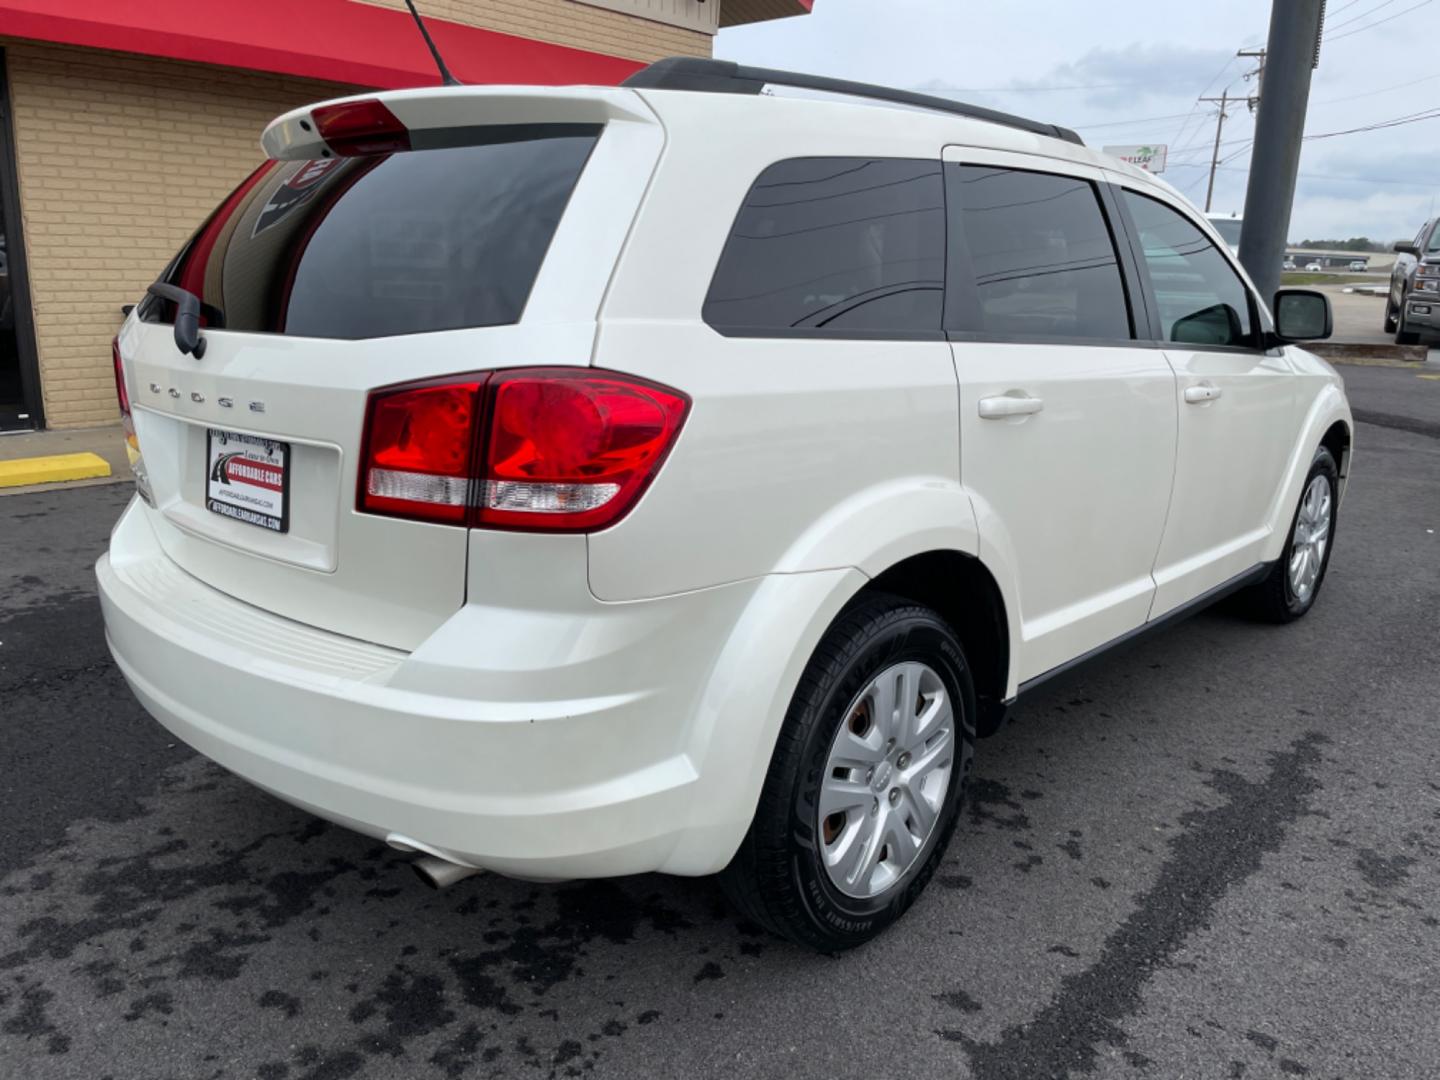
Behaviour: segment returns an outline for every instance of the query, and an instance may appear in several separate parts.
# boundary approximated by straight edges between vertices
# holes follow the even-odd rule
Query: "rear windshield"
[[[561,216],[601,129],[593,124],[482,128],[463,146],[353,157],[266,162],[226,199],[165,271],[161,278],[201,297],[207,325],[233,330],[350,340],[518,322]],[[141,309],[142,319],[173,321],[174,305],[150,298]]]

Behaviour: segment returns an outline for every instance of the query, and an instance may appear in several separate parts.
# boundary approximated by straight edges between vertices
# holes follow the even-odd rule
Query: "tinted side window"
[[[1248,289],[1223,256],[1197,227],[1172,208],[1147,197],[1125,190],[1124,198],[1135,223],[1156,297],[1164,340],[1181,343],[1226,346],[1249,346],[1253,340]]]
[[[988,166],[951,166],[957,170],[958,214],[977,293],[965,325],[956,327],[990,334],[1095,339],[1127,339],[1132,336],[1129,310],[1113,241],[1092,183],[1078,178]]]
[[[768,167],[753,184],[732,227],[703,308],[704,322],[722,331],[757,332],[802,328],[902,333],[940,330],[944,282],[945,226],[942,175],[939,160],[808,158],[784,161]]]

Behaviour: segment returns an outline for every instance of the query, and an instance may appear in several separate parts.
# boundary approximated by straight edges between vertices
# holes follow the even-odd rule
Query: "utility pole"
[[[1266,55],[1263,70],[1264,85],[1257,116],[1253,156],[1248,180],[1239,258],[1267,303],[1278,286],[1294,196],[1312,73],[1318,62],[1325,0],[1273,0]]]
[[[1200,102],[1218,102],[1219,110],[1214,147],[1212,154],[1205,204],[1205,212],[1209,212],[1211,208],[1216,171],[1219,165],[1219,150],[1221,143],[1221,132],[1227,116],[1226,107],[1231,100],[1227,87],[1219,98],[1209,97],[1200,97]],[[1250,57],[1258,60],[1257,70],[1246,73],[1244,77],[1247,81],[1252,78],[1256,79],[1255,93],[1248,95],[1245,100],[1248,108],[1253,114],[1258,104],[1263,81],[1266,49],[1237,50],[1236,57]]]
[[[1215,176],[1219,161],[1219,152],[1224,121],[1227,117],[1226,108],[1228,101],[1228,90],[1224,90],[1219,98],[1208,98],[1202,97],[1200,101],[1218,102],[1219,106],[1215,138],[1210,167],[1204,210],[1208,214],[1211,209]]]
[[[1247,99],[1247,104],[1251,112],[1255,111],[1263,91],[1266,51],[1265,47],[1255,49],[1243,49],[1236,52],[1237,57],[1250,58],[1257,60],[1257,67],[1255,71],[1248,73],[1244,76],[1247,81],[1252,78],[1256,79],[1255,90]]]

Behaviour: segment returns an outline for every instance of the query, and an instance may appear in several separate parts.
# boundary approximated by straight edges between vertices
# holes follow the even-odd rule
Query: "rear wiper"
[[[224,317],[220,309],[205,303],[193,293],[177,285],[158,281],[148,286],[147,293],[175,304],[174,338],[177,349],[183,354],[191,354],[197,360],[203,357],[207,343],[199,334],[199,320],[202,313],[212,328],[224,328]]]

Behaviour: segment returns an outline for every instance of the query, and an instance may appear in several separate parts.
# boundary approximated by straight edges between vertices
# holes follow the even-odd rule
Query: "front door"
[[[1131,219],[1152,288],[1164,351],[1175,371],[1179,435],[1172,506],[1155,566],[1156,594],[1152,617],[1157,617],[1257,567],[1270,532],[1268,521],[1293,445],[1297,385],[1282,350],[1265,351],[1252,292],[1225,256],[1200,228],[1173,206],[1126,189],[1120,198]]]
[[[1066,164],[1065,173],[1037,171],[1034,158],[951,147],[946,153],[952,292],[946,314],[961,390],[961,474],[975,504],[984,555],[1017,581],[1021,644],[1016,664],[1019,681],[1035,678],[1144,624],[1155,591],[1150,571],[1163,532],[1175,451],[1174,376],[1161,350],[1136,340],[1138,296],[1115,245],[1116,232],[1100,198],[1100,171]]]

